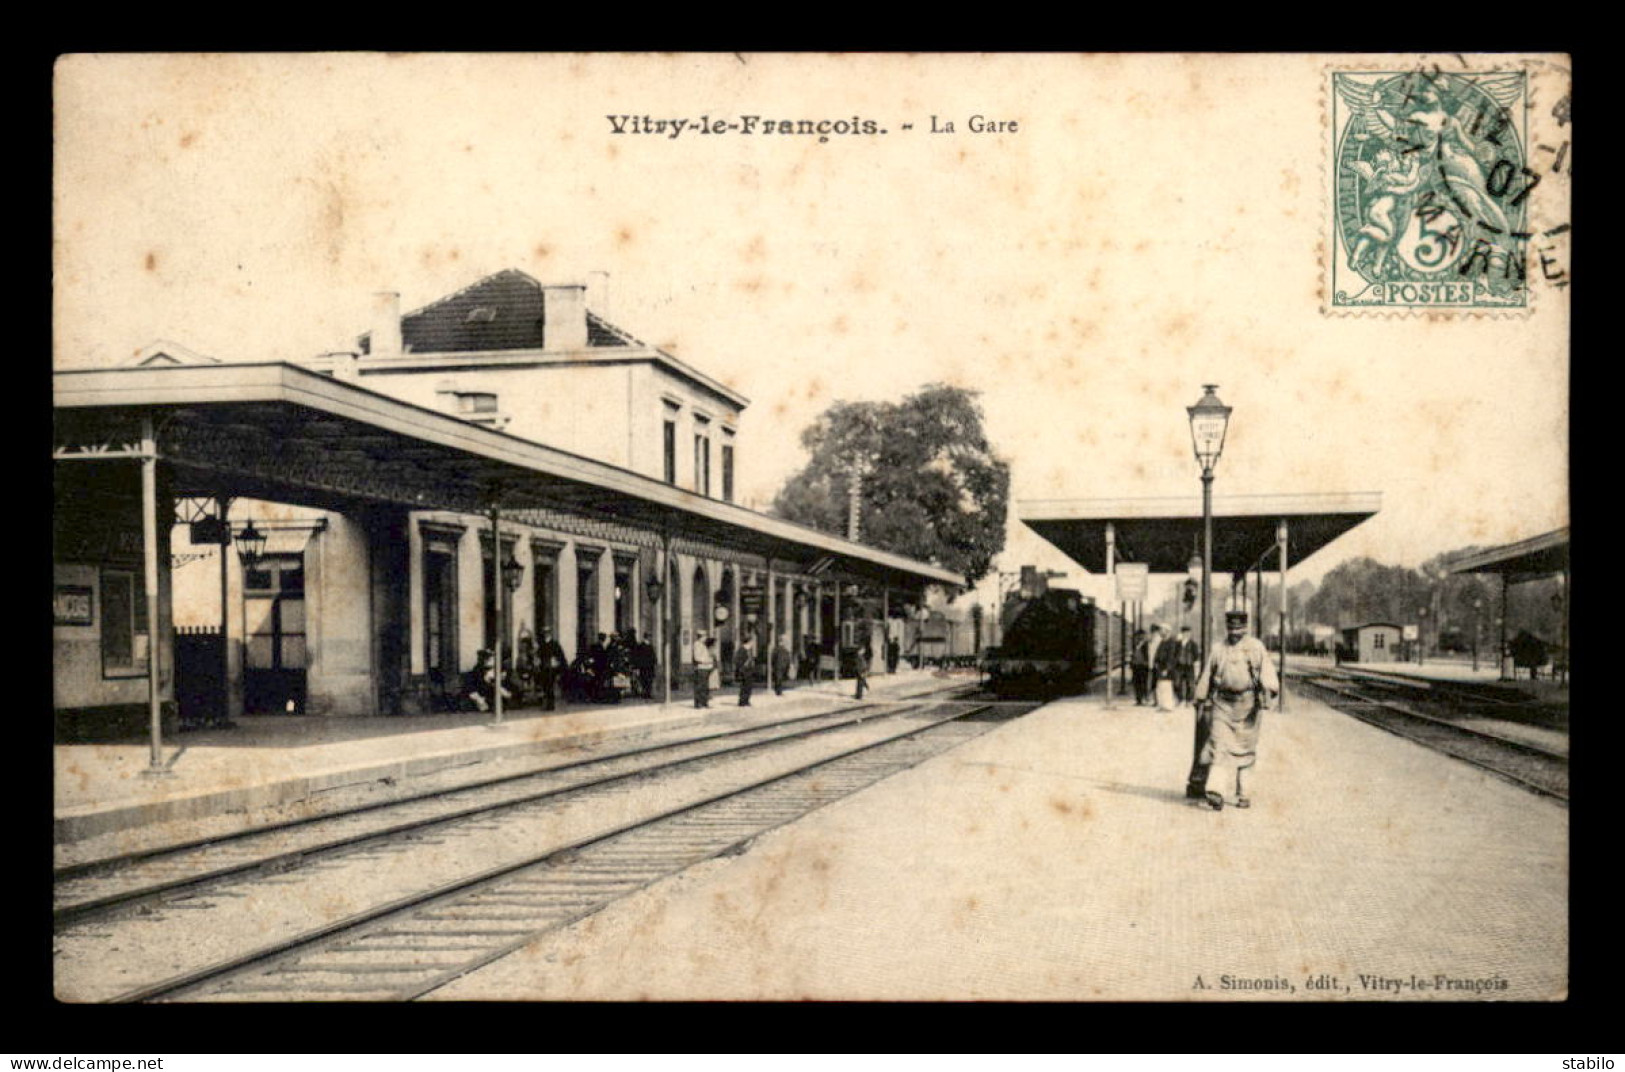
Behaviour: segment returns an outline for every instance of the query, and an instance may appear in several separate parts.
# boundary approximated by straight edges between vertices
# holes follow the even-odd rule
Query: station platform
[[[1328,669],[1342,669],[1420,683],[1465,686],[1495,694],[1526,699],[1542,704],[1567,703],[1569,682],[1553,680],[1549,668],[1538,680],[1525,677],[1503,680],[1497,667],[1486,661],[1475,670],[1468,660],[1434,659],[1419,665],[1415,662],[1337,663],[1329,657],[1289,655],[1287,673]]]
[[[58,744],[54,751],[54,836],[57,867],[195,839],[255,825],[448,787],[536,765],[551,755],[574,761],[612,743],[688,730],[703,723],[736,727],[782,715],[791,707],[813,711],[851,701],[852,681],[798,683],[780,696],[758,683],[749,708],[736,707],[736,689],[714,690],[710,709],[695,709],[690,696],[674,694],[671,705],[628,699],[616,704],[571,704],[551,713],[528,707],[505,711],[501,726],[491,726],[493,715],[473,712],[430,716],[340,718],[252,716],[239,719],[234,728],[197,730],[166,737],[161,756],[167,774],[151,775],[149,743]],[[897,674],[870,677],[876,696],[896,698],[975,679],[901,668]]]
[[[1194,717],[1188,707],[1166,713],[1094,696],[1058,701],[754,841],[748,851],[676,875],[445,987],[431,1000],[1554,1001],[1568,993],[1569,814],[1566,807],[1292,693],[1284,712],[1266,712],[1250,808],[1213,811],[1183,799]]]

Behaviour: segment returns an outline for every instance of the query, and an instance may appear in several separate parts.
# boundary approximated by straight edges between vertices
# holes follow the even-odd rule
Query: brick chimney
[[[399,355],[402,351],[402,335],[400,309],[400,297],[398,292],[385,291],[375,293],[374,298],[370,351],[370,355]]]
[[[584,349],[587,345],[586,287],[580,284],[543,286],[544,313],[543,326],[543,348],[550,351],[575,350]]]
[[[337,379],[352,382],[360,381],[359,368],[360,355],[353,351],[337,351],[324,353],[321,357],[331,361],[332,375]]]

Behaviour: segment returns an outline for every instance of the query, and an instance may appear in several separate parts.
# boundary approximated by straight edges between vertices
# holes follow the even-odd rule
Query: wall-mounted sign
[[[1149,567],[1147,563],[1117,563],[1114,567],[1117,585],[1117,599],[1123,602],[1139,602],[1147,599],[1148,589]]]
[[[94,618],[93,589],[86,585],[55,585],[54,598],[54,624],[87,626],[93,624]]]
[[[765,586],[741,586],[739,590],[740,612],[745,615],[760,614],[765,610]]]
[[[231,542],[230,530],[228,525],[220,519],[211,517],[197,520],[190,523],[190,538],[193,545],[225,545]]]

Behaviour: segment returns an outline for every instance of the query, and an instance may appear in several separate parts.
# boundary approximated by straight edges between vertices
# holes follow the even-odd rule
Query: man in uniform
[[[770,675],[775,695],[782,695],[791,669],[791,655],[784,635],[781,631],[770,656]]]
[[[1200,660],[1200,648],[1191,634],[1191,627],[1187,625],[1181,627],[1176,646],[1175,690],[1178,704],[1187,705],[1193,702],[1196,665]]]
[[[1264,706],[1279,693],[1280,686],[1276,670],[1261,640],[1246,634],[1247,614],[1242,611],[1226,612],[1226,638],[1211,652],[1196,683],[1196,755],[1187,781],[1186,798],[1205,801],[1214,811],[1223,808],[1223,795],[1206,789],[1211,767],[1216,759],[1235,768],[1236,807],[1246,808],[1251,804],[1244,787],[1244,771],[1255,763],[1260,714]]]
[[[753,688],[757,657],[757,643],[754,631],[747,631],[735,652],[734,669],[739,686],[738,706],[749,706]]]
[[[1164,625],[1153,624],[1150,656],[1152,671],[1152,691],[1156,709],[1160,711],[1173,711],[1175,703],[1174,686],[1177,672],[1178,649],[1175,641],[1168,636]]]
[[[559,676],[569,665],[561,646],[553,636],[550,626],[543,626],[541,632],[541,640],[538,646],[536,672],[542,693],[543,709],[549,711],[556,710],[555,691]]]
[[[710,704],[710,684],[711,674],[716,664],[707,634],[699,632],[692,645],[694,701],[695,708],[708,708]]]
[[[1136,630],[1133,636],[1130,661],[1131,673],[1136,705],[1144,705],[1148,699],[1151,663],[1149,641],[1144,630]]]

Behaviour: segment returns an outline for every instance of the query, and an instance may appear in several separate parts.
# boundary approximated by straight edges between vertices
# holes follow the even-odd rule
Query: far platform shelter
[[[1022,522],[1090,572],[1112,575],[1118,563],[1144,563],[1152,574],[1187,574],[1192,556],[1202,548],[1204,521],[1200,497],[1119,498],[1018,501],[1016,514]],[[1232,575],[1232,601],[1245,597],[1246,573],[1255,574],[1255,607],[1261,601],[1263,569],[1272,567],[1282,578],[1278,628],[1284,668],[1285,576],[1290,566],[1301,562],[1381,510],[1380,492],[1217,496],[1213,497],[1213,573]],[[1254,629],[1263,634],[1262,615],[1255,615]]]
[[[1472,553],[1455,560],[1448,567],[1450,573],[1497,573],[1502,580],[1501,643],[1503,677],[1510,676],[1505,655],[1508,649],[1508,618],[1507,595],[1510,585],[1562,575],[1564,604],[1562,645],[1565,662],[1563,673],[1567,673],[1568,642],[1569,554],[1570,530],[1565,527],[1520,541]]]

